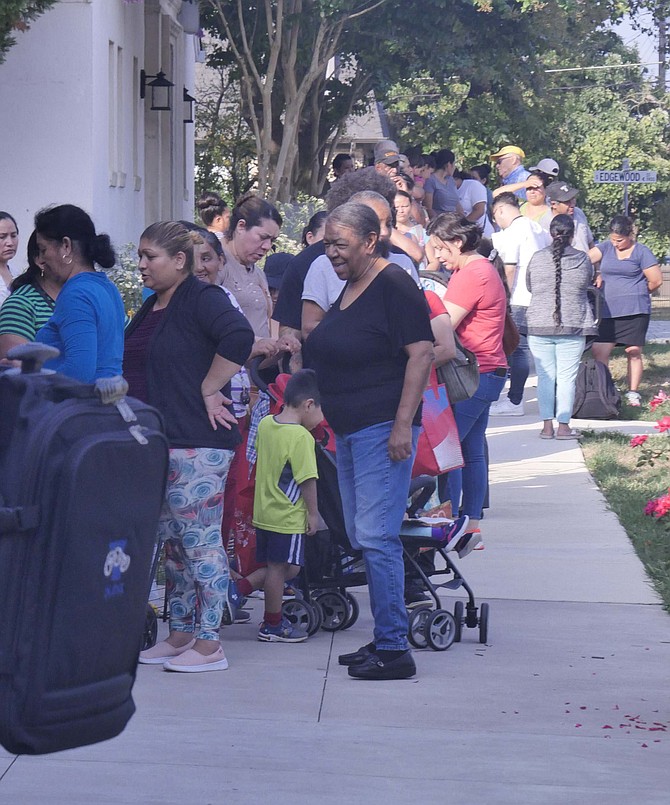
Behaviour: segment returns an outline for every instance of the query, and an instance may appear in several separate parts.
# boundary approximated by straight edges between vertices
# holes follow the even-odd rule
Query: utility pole
[[[659,60],[658,75],[658,92],[665,93],[667,89],[666,81],[667,69],[667,31],[668,23],[666,13],[666,3],[662,1],[658,4],[656,12],[656,22],[658,30],[658,56]]]

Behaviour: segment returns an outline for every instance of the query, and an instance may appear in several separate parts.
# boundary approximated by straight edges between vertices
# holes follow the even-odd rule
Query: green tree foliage
[[[330,76],[327,68],[334,56],[349,52],[341,46],[348,25],[355,25],[391,0],[259,0],[243,3],[239,0],[201,0],[204,23],[221,44],[213,52],[208,63],[218,67],[228,66],[239,83],[244,117],[254,137],[258,161],[257,179],[259,191],[272,199],[287,201],[292,197],[295,178],[302,173],[305,179],[304,166],[318,164],[333,130],[332,116],[328,121],[323,111],[328,107],[339,115],[334,131],[369,89],[368,78],[354,68],[344,81],[340,75]]]
[[[26,31],[29,27],[29,23],[35,19],[55,4],[58,0],[1,0],[0,5],[0,64],[5,60],[7,52],[15,42],[15,31]]]

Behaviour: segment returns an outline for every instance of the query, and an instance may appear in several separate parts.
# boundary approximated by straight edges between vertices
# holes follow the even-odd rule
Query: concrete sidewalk
[[[263,604],[256,600],[252,624],[226,628],[223,639],[231,664],[229,671],[196,675],[169,674],[156,667],[140,666],[135,692],[138,711],[121,737],[103,744],[43,757],[14,757],[0,751],[0,803],[153,803],[259,805],[266,803],[427,803],[466,802],[473,805],[653,804],[668,803],[670,752],[668,691],[670,680],[670,620],[653,592],[628,539],[591,479],[577,443],[540,440],[534,389],[529,388],[525,417],[492,419],[489,435],[491,458],[491,506],[482,525],[486,548],[459,563],[479,599],[491,602],[489,644],[478,644],[476,630],[464,630],[463,641],[445,652],[415,651],[419,673],[415,680],[376,683],[351,680],[337,662],[337,655],[370,640],[371,622],[364,590],[358,591],[362,616],[350,630],[329,634],[321,632],[301,645],[261,644],[254,639]],[[642,423],[616,424],[632,433],[651,429]],[[445,603],[450,610],[459,594],[447,593]]]

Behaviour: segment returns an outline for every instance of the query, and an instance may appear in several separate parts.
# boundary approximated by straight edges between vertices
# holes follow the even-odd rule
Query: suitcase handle
[[[39,524],[39,506],[35,505],[27,507],[0,508],[0,535],[28,531],[35,529]]]
[[[13,347],[7,352],[7,358],[11,360],[19,360],[21,363],[21,374],[37,374],[41,373],[42,367],[45,362],[59,356],[60,352],[57,348],[38,342],[31,342]]]

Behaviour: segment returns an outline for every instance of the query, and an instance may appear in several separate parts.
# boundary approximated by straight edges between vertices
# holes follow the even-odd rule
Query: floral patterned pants
[[[219,640],[218,633],[226,600],[229,577],[228,563],[221,536],[221,519],[223,511],[223,491],[234,451],[208,448],[190,448],[186,449],[171,449],[166,496],[159,525],[159,535],[165,544],[166,558],[165,569],[171,631],[194,632],[197,617],[199,621],[198,639]]]

